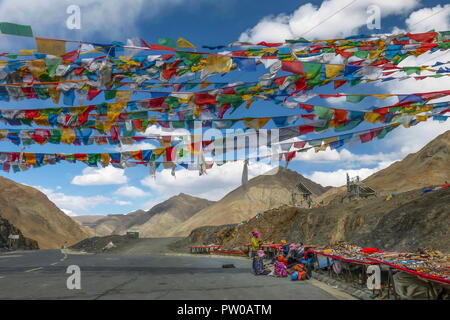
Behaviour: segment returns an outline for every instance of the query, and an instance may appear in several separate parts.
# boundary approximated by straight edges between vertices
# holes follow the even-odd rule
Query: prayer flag
[[[57,56],[62,56],[66,54],[66,41],[62,40],[56,40],[40,38],[36,38],[35,41],[36,39],[37,52]]]
[[[33,33],[31,27],[31,26],[15,24],[6,22],[0,22],[0,32],[4,34],[9,34],[13,35],[29,37],[33,37]]]

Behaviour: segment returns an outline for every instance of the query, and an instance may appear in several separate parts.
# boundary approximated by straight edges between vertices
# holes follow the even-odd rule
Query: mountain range
[[[4,177],[0,177],[0,188],[2,191],[0,194],[0,217],[6,220],[23,234],[27,238],[37,241],[39,248],[44,249],[51,249],[60,248],[62,245],[69,246],[95,234],[88,228],[81,226],[63,212],[40,191],[32,187],[20,184]]]
[[[289,169],[278,168],[275,171],[253,178],[244,186],[240,186],[215,202],[184,194],[174,196],[146,211],[138,210],[125,215],[85,216],[69,217],[59,209],[41,192],[31,187],[19,184],[8,179],[0,177],[0,186],[3,191],[0,195],[0,216],[23,233],[24,237],[37,241],[40,248],[54,248],[75,243],[85,238],[95,235],[123,234],[129,229],[139,229],[142,237],[174,237],[187,236],[195,229],[204,226],[214,226],[239,223],[252,217],[257,213],[292,202],[293,192],[298,192],[297,187],[300,182],[309,189],[315,202],[331,203],[345,194],[345,187],[334,188],[322,186]],[[380,197],[390,193],[400,193],[436,185],[445,184],[450,180],[450,131],[447,131],[416,152],[365,179],[363,183],[375,189]]]

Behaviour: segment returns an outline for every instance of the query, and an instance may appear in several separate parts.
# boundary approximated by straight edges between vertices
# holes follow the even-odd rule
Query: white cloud
[[[291,14],[283,14],[276,16],[272,16],[264,17],[257,25],[241,34],[239,40],[243,41],[258,42],[262,41],[275,42],[297,38],[303,36],[307,38],[321,38],[326,39],[343,36],[346,36],[357,33],[359,28],[366,25],[368,17],[367,8],[371,5],[376,5],[380,7],[380,12],[382,17],[397,14],[403,14],[416,7],[420,3],[416,0],[404,0],[400,1],[384,0],[360,0],[349,5],[353,0],[341,1],[343,0],[331,0],[323,1],[319,8],[310,3],[304,4]],[[342,11],[338,11],[345,7]]]
[[[64,212],[69,215],[75,213],[72,211],[81,211],[90,209],[102,204],[109,202],[110,198],[103,196],[99,195],[86,197],[82,196],[67,195],[61,192],[57,192],[49,188],[45,188],[41,186],[31,186],[37,189],[44,193],[49,199],[51,201]]]
[[[116,200],[115,199],[114,203],[121,206],[127,206],[132,205],[132,203],[128,201]]]
[[[71,184],[86,186],[91,185],[105,185],[122,184],[127,183],[128,180],[125,174],[123,169],[113,168],[115,167],[109,166],[104,168],[96,168],[88,167],[82,170],[82,175],[76,176],[72,179]]]
[[[418,33],[434,29],[434,30],[439,31],[445,31],[450,29],[450,3],[444,6],[438,5],[432,8],[423,8],[419,10],[412,12],[405,22],[409,31],[413,32]]]
[[[219,167],[215,166],[207,171],[207,175],[199,176],[198,171],[182,170],[177,171],[175,179],[171,174],[171,170],[165,169],[158,173],[155,181],[150,175],[141,180],[141,184],[148,187],[162,199],[166,199],[182,192],[195,196],[212,200],[218,200],[241,184],[243,165],[243,161],[227,163]],[[274,167],[261,162],[249,165],[249,179],[265,173]],[[155,204],[156,200],[152,199],[148,204]]]
[[[124,38],[138,33],[137,23],[140,16],[145,12],[145,19],[151,19],[157,17],[162,11],[175,5],[182,3],[184,0],[131,0],[127,1],[115,0],[84,0],[75,2],[71,0],[42,0],[38,1],[32,0],[5,0],[0,3],[0,21],[5,21],[22,24],[31,25],[35,35],[46,37],[46,36],[67,38],[75,33],[81,39],[88,39],[93,36],[100,34],[107,35],[112,40],[125,40]],[[66,21],[70,15],[66,13],[68,6],[74,4],[80,6],[81,16],[81,29],[76,31],[70,30],[66,27]]]
[[[78,216],[81,214],[76,213],[71,210],[67,209],[61,209],[61,211],[62,211],[67,215],[71,217]]]
[[[329,171],[316,171],[311,174],[305,176],[306,177],[324,186],[332,186],[336,187],[340,186],[345,185],[346,181],[346,176],[347,172],[351,177],[359,176],[361,180],[366,178],[380,170],[381,170],[389,166],[393,162],[380,162],[377,167],[373,168],[363,168],[350,170],[344,169],[339,169],[335,171],[327,172]]]
[[[397,151],[400,159],[404,158],[408,154],[417,152],[432,140],[441,134],[449,130],[450,130],[450,119],[442,123],[435,121],[428,120],[427,122],[422,122],[415,126],[408,128],[400,127],[395,130],[389,135],[389,139],[386,139],[386,146]]]
[[[149,195],[148,193],[139,188],[132,186],[122,186],[113,193],[120,196],[122,196],[132,198],[145,197]]]
[[[146,150],[158,148],[154,144],[146,142],[142,142],[140,143],[129,145],[124,145],[116,146],[113,148],[112,149],[117,152],[124,152],[140,150]]]

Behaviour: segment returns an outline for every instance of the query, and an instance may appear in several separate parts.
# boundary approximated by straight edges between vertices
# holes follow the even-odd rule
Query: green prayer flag
[[[176,121],[172,121],[172,127],[175,128],[185,128],[185,121],[183,120],[174,120]]]
[[[354,79],[350,81],[350,86],[352,87],[362,82],[362,79]]]
[[[359,58],[362,59],[366,59],[368,56],[369,55],[369,51],[365,50],[362,50],[354,52],[354,55]]]
[[[46,58],[45,61],[47,71],[50,77],[52,77],[55,75],[57,67],[61,64],[62,60],[63,59],[59,57],[57,58]]]
[[[49,97],[48,93],[48,89],[44,87],[35,87],[35,91],[39,99],[44,100],[48,99]],[[41,81],[43,81],[42,78]]]
[[[403,71],[408,75],[410,75],[414,73],[418,74],[419,76],[420,74],[420,69],[422,68],[418,67],[403,67],[402,70]]]
[[[323,119],[327,119],[327,120],[332,118],[334,113],[332,109],[330,108],[319,106],[314,106],[314,112],[319,118]]]
[[[323,64],[310,62],[302,62],[304,72],[305,72],[307,76],[306,78],[308,79],[312,79],[316,77],[319,73],[321,69]]]
[[[61,140],[62,132],[60,129],[52,129],[50,132],[50,137],[48,139],[49,142],[55,144],[59,144]]]
[[[30,126],[32,125],[32,119],[25,118],[21,118],[20,120],[22,124],[24,124]]]
[[[9,34],[13,35],[29,37],[33,37],[33,34],[31,26],[15,24],[13,23],[4,22],[0,22],[0,32],[4,34]]]
[[[354,103],[358,103],[364,99],[364,98],[368,96],[366,95],[347,95],[346,97],[346,101],[349,102]]]
[[[284,42],[291,43],[309,43],[309,41],[302,37],[300,37],[300,38],[292,40],[287,40]]]
[[[164,46],[168,47],[175,48],[177,47],[177,43],[176,40],[169,38],[160,38],[162,39],[158,39],[158,44]]]
[[[315,147],[323,145],[322,144],[322,139],[315,139],[317,140],[312,140],[308,141],[308,144]]]
[[[110,100],[115,98],[117,91],[118,90],[105,90],[104,92],[105,100]]]

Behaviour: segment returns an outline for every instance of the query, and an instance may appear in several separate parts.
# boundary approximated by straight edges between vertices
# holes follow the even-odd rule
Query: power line
[[[357,1],[358,0],[353,0],[353,1],[337,11],[328,17],[323,20],[319,23],[307,31],[301,34],[300,37],[301,37],[308,33],[328,20],[337,14],[351,5]]]
[[[440,13],[446,9],[448,8],[445,5],[443,8],[438,11],[434,13],[429,16],[426,17],[411,25],[411,26],[409,27],[414,26],[422,22],[423,21],[428,19]]]

